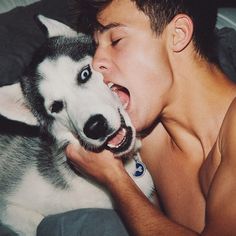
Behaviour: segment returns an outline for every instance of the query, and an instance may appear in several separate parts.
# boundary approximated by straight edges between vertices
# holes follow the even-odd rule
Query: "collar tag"
[[[144,175],[146,168],[145,164],[142,162],[136,159],[135,160],[135,173],[134,171],[133,176],[138,177],[140,177]]]

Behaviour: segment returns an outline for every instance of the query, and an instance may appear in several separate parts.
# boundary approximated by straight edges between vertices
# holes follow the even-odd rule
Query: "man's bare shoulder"
[[[235,156],[236,148],[236,98],[235,98],[230,105],[228,110],[225,116],[219,135],[219,150],[221,153],[222,158],[227,157]],[[235,159],[236,161],[236,158],[234,158]]]
[[[207,225],[202,235],[236,235],[235,219],[236,209],[235,198],[236,200],[236,174],[235,170],[236,166],[236,155],[235,157],[236,149],[236,99],[234,99],[231,104],[226,114],[219,134],[218,143],[218,150],[221,156],[221,160],[216,173],[213,178],[210,185],[209,191],[207,195],[206,219]]]

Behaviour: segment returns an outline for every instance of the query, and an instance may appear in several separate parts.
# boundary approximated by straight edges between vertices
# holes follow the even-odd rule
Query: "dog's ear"
[[[68,26],[60,22],[50,18],[48,18],[42,15],[38,15],[37,17],[38,19],[45,28],[46,26],[47,34],[48,32],[48,37],[61,36],[74,37],[78,36],[78,33]]]
[[[20,86],[20,83],[16,83],[16,84],[0,87],[0,115],[1,115],[11,120],[22,122],[29,125],[38,126],[39,124],[36,118],[27,106]]]

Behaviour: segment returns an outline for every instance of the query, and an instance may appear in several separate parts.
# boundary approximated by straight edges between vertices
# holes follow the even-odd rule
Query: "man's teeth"
[[[115,83],[110,82],[106,85],[111,89],[114,84]]]

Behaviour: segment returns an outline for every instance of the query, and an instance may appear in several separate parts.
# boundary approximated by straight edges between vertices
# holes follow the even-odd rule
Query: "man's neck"
[[[162,123],[174,141],[180,146],[184,145],[185,138],[195,138],[201,143],[205,155],[210,151],[215,141],[227,110],[230,104],[236,95],[236,86],[230,81],[226,77],[215,65],[207,63],[203,60],[194,60],[192,61],[183,59],[172,65],[175,67],[174,81],[169,102],[163,111],[162,116]]]

